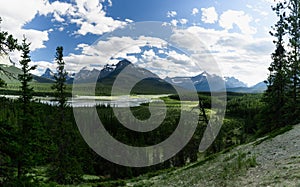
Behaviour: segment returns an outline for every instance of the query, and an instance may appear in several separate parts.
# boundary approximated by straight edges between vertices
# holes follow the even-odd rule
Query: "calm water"
[[[98,105],[102,105],[114,107],[132,107],[139,106],[144,103],[148,103],[157,100],[161,97],[168,96],[166,95],[140,95],[132,96],[125,95],[121,96],[79,96],[71,98],[68,98],[67,104],[72,107],[92,107]],[[44,103],[45,104],[55,105],[58,103],[51,97],[33,97],[36,102]],[[14,99],[16,99],[20,96],[10,95],[0,95],[0,97],[4,97]]]

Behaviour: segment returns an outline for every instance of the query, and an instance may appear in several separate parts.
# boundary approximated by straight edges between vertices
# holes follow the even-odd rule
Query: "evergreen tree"
[[[288,6],[287,6],[289,13],[290,11],[289,15],[287,19],[288,25],[287,29],[289,34],[289,44],[290,50],[288,53],[289,71],[288,71],[290,83],[289,86],[290,87],[289,96],[291,99],[289,103],[289,108],[290,108],[289,112],[290,116],[289,117],[294,120],[293,123],[297,122],[296,119],[299,114],[300,108],[299,101],[300,103],[300,78],[299,80],[300,72],[300,67],[299,69],[300,61],[299,63],[300,57],[299,58],[300,48],[300,1],[298,0],[290,0]]]
[[[271,128],[267,127],[269,130],[289,124],[294,124],[299,122],[298,117],[300,113],[300,55],[299,57],[300,50],[300,0],[289,0],[277,4],[277,6],[273,8],[279,18],[279,20],[273,29],[276,32],[270,34],[277,38],[274,42],[276,45],[276,49],[272,56],[273,61],[269,68],[270,74],[267,82],[268,86],[264,99],[267,103],[265,113],[265,123],[269,123]],[[288,42],[284,46],[284,41]],[[287,46],[285,50],[285,46]]]
[[[50,178],[61,184],[68,184],[78,182],[81,178],[82,172],[81,167],[77,159],[74,155],[76,147],[76,140],[74,140],[75,134],[75,129],[70,121],[70,118],[66,114],[66,104],[67,100],[66,93],[66,81],[67,73],[65,70],[65,63],[63,59],[63,47],[60,46],[56,48],[56,53],[55,60],[58,65],[57,70],[57,75],[55,75],[55,82],[52,88],[55,92],[56,99],[58,102],[58,112],[55,130],[54,132],[57,146],[57,150],[54,156],[53,162],[49,171]]]
[[[7,55],[9,51],[10,52],[16,49],[20,49],[20,46],[18,46],[17,41],[11,34],[8,34],[8,32],[2,31],[0,26],[0,55]],[[1,79],[0,80],[0,87],[2,87],[6,85],[5,81]],[[0,16],[0,25],[2,21],[1,17]],[[3,70],[0,66],[0,71],[4,71]]]
[[[267,103],[265,112],[267,117],[266,123],[268,125],[267,129],[273,129],[283,125],[286,121],[285,117],[283,116],[285,112],[284,109],[287,102],[287,85],[289,81],[287,74],[287,68],[286,51],[284,47],[284,37],[286,33],[285,28],[287,27],[286,18],[285,12],[283,12],[284,5],[282,3],[278,3],[276,7],[272,7],[276,14],[280,18],[273,28],[273,32],[269,33],[277,39],[272,42],[276,45],[275,51],[272,55],[273,62],[271,64],[269,68],[270,73],[267,82],[268,87],[265,93],[264,97],[264,101]]]
[[[19,179],[26,174],[25,170],[29,168],[30,164],[30,155],[31,157],[30,148],[30,140],[32,132],[33,117],[32,113],[32,109],[30,105],[32,97],[33,89],[29,84],[33,80],[32,74],[29,72],[37,68],[34,66],[29,66],[29,62],[31,61],[29,53],[30,53],[29,45],[31,44],[26,42],[26,38],[24,37],[21,47],[22,53],[22,60],[19,62],[21,66],[22,74],[18,74],[18,78],[21,83],[21,95],[19,99],[21,103],[21,109],[22,111],[20,117],[18,135],[18,140],[19,147],[17,155],[18,156],[17,161],[17,166],[18,170],[17,174]]]

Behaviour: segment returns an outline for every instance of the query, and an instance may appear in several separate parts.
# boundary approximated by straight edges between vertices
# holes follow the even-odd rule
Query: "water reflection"
[[[68,98],[67,103],[68,106],[75,107],[92,107],[97,105],[101,105],[115,107],[134,107],[139,106],[144,103],[148,103],[158,99],[158,98],[167,96],[169,95],[138,95],[132,96],[124,95],[122,96],[79,96],[71,98]],[[45,104],[53,105],[57,105],[58,103],[56,100],[55,102],[53,97],[33,97],[34,101],[39,102]],[[20,96],[10,95],[0,95],[0,97],[4,97],[12,99],[16,99]]]

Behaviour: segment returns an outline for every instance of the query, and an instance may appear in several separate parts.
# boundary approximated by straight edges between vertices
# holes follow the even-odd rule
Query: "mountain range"
[[[9,56],[5,55],[0,55],[0,78],[3,80],[7,83],[17,83],[19,82],[18,77],[18,75],[22,73],[21,69],[20,69],[16,67],[14,62],[11,60]],[[33,82],[46,83],[53,83],[53,81],[49,79],[40,76],[34,75],[33,76]]]
[[[190,90],[194,88],[192,87],[195,87],[197,91],[203,92],[216,91],[221,91],[220,89],[225,86],[226,90],[227,91],[231,92],[250,93],[261,93],[267,89],[267,85],[263,82],[261,82],[253,86],[249,87],[246,84],[239,80],[234,77],[225,77],[223,78],[217,75],[211,74],[208,73],[204,71],[204,72],[196,76],[192,77],[175,77],[171,78],[166,76],[165,80],[173,85],[184,88]]]
[[[196,76],[190,77],[167,77],[164,79],[159,78],[156,74],[146,69],[142,68],[136,66],[126,59],[124,59],[113,65],[106,64],[102,70],[94,69],[90,69],[86,67],[83,68],[77,73],[68,74],[67,79],[67,83],[72,84],[75,78],[78,83],[91,83],[97,81],[98,84],[111,88],[117,78],[119,80],[118,86],[121,90],[134,82],[136,83],[134,87],[139,92],[151,93],[158,90],[162,93],[171,93],[175,92],[174,87],[188,90],[195,89],[202,92],[215,91],[219,91],[220,83],[225,84],[226,90],[232,92],[257,93],[263,92],[267,87],[265,83],[261,82],[256,85],[248,88],[247,85],[234,77],[221,77],[207,72],[203,72]],[[4,80],[8,83],[14,83],[18,82],[18,76],[21,72],[21,70],[15,66],[8,56],[0,56],[0,78]],[[41,76],[34,75],[34,81],[41,83],[53,83],[55,74],[51,69],[47,68]],[[209,82],[214,86],[210,87]]]
[[[55,77],[57,74],[58,73],[54,73],[50,68],[47,68],[44,73],[45,74],[43,74],[39,77],[44,78],[50,80],[53,82],[55,81]],[[67,74],[66,81],[68,84],[72,84],[74,79],[75,73],[71,74]]]

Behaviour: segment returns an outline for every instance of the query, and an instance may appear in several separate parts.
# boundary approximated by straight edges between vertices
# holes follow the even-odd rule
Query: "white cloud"
[[[243,11],[227,10],[229,11],[226,11],[220,16],[219,25],[225,29],[228,30],[232,29],[234,24],[238,26],[242,33],[247,34],[255,34],[257,29],[251,26],[250,27],[251,20],[252,22],[252,17],[248,15]]]
[[[193,8],[192,13],[192,15],[195,15],[199,13],[199,9],[195,8]]]
[[[58,15],[63,15],[69,12],[69,13],[73,11],[74,11],[74,7],[70,4],[65,2],[55,1],[51,3],[50,3],[47,1],[45,1],[44,4],[44,6],[42,6],[38,9],[38,13],[41,15],[45,15],[45,16],[52,13],[56,13]]]
[[[128,22],[132,22],[129,19],[125,21],[116,20],[111,17],[107,16],[102,3],[105,1],[99,0],[74,0],[74,4],[56,1],[52,3],[46,2],[44,6],[39,9],[39,15],[46,15],[53,14],[54,20],[61,22],[67,21],[62,18],[62,16],[66,16],[69,22],[77,24],[79,28],[75,33],[76,34],[85,35],[89,33],[101,35],[104,33],[111,32],[116,29],[125,26]],[[109,0],[108,1],[109,7],[113,3]]]
[[[111,8],[112,5],[112,0],[108,0],[108,3]]]
[[[44,6],[44,0],[31,0],[25,1],[13,0],[7,1],[1,3],[6,5],[4,6],[0,6],[1,18],[2,18],[1,29],[7,31],[12,34],[21,41],[24,34],[31,43],[30,49],[33,51],[37,49],[45,47],[44,42],[48,40],[48,30],[42,31],[30,29],[24,29],[23,26],[27,23],[31,21],[36,15],[39,9]]]
[[[93,46],[90,46],[86,44],[79,44],[76,49],[83,52],[79,55],[72,54],[64,58],[68,65],[66,67],[68,71],[78,71],[81,67],[86,66],[97,63],[101,66],[105,65],[107,63],[114,63],[118,62],[117,58],[125,58],[129,60],[139,66],[148,69],[157,74],[163,78],[167,76],[192,75],[198,74],[200,69],[195,68],[195,65],[187,55],[174,50],[175,49],[170,50],[167,46],[167,42],[159,38],[148,37],[144,36],[140,36],[139,38],[135,39],[128,37],[112,37],[107,40],[100,41]],[[141,49],[146,46],[148,49],[144,51]],[[141,54],[138,56],[134,56],[130,54]],[[167,57],[161,57],[162,54]],[[158,50],[155,52],[154,48]],[[109,59],[114,58],[111,60]]]
[[[53,15],[55,20],[59,22],[65,22],[65,19],[60,16],[59,16],[57,12],[53,12],[55,13]]]
[[[190,57],[189,57],[185,54],[180,54],[177,52],[173,50],[171,51],[166,53],[167,55],[167,60],[174,62],[176,64],[187,65],[191,65],[192,62],[191,61]]]
[[[144,51],[145,52],[141,55],[143,60],[143,61],[150,62],[154,60],[155,60],[156,56],[155,51],[154,53],[153,49],[148,50]]]
[[[201,20],[205,23],[211,23],[209,24],[215,23],[218,19],[218,14],[215,9],[214,7],[210,7],[208,8],[201,8],[202,13],[202,17]]]
[[[37,65],[37,68],[34,70],[30,72],[33,73],[35,75],[39,75],[39,76],[43,74],[47,68],[51,69],[52,71],[56,72],[56,68],[57,66],[56,64],[52,62],[51,64],[51,62],[43,61],[39,61],[35,62],[30,62],[29,66],[30,64],[30,66]]]
[[[107,63],[116,63],[118,58],[126,58],[139,66],[150,70],[163,78],[166,76],[172,77],[181,75],[188,76],[193,76],[198,74],[205,70],[212,73],[219,67],[223,76],[234,76],[240,80],[249,84],[253,85],[266,79],[268,66],[271,61],[270,54],[273,50],[274,46],[270,37],[264,38],[255,38],[250,35],[239,33],[231,33],[226,30],[207,29],[197,26],[193,26],[185,29],[174,29],[174,33],[170,39],[173,42],[172,45],[186,53],[176,51],[167,47],[167,42],[161,39],[142,36],[138,38],[134,39],[130,37],[111,37],[104,41],[100,41],[93,46],[86,44],[79,44],[76,49],[83,52],[79,55],[71,54],[65,58],[67,65],[66,70],[76,72],[84,66],[97,63],[101,66]],[[144,51],[141,47],[148,46],[150,48]],[[212,65],[212,61],[217,62],[218,66]],[[129,54],[140,54],[140,57]],[[152,49],[157,47],[157,51]],[[112,56],[114,60],[110,60]]]
[[[75,0],[76,4],[73,10],[69,15],[71,15],[71,17],[70,22],[75,23],[80,27],[76,34],[85,35],[88,33],[96,34],[101,35],[107,32],[111,32],[118,28],[125,26],[127,23],[122,21],[116,20],[115,20],[111,17],[106,16],[106,12],[103,9],[103,5],[97,0]]]
[[[33,51],[45,47],[44,43],[49,40],[48,34],[50,30],[43,31],[31,29],[23,29],[24,25],[34,19],[37,14],[46,16],[50,15],[53,16],[53,20],[59,22],[67,22],[76,23],[79,27],[75,34],[85,35],[89,33],[102,35],[103,33],[110,32],[120,27],[125,26],[127,22],[131,22],[131,20],[123,21],[115,20],[111,17],[107,16],[100,1],[98,0],[75,0],[73,4],[69,3],[57,1],[50,3],[46,0],[28,0],[24,1],[16,0],[5,1],[5,6],[0,6],[1,17],[3,21],[1,24],[1,29],[7,31],[12,34],[20,40],[22,39],[24,34],[32,44],[30,49]],[[59,31],[63,31],[63,27],[59,27]],[[111,0],[107,2],[111,5]]]
[[[167,17],[175,17],[177,14],[177,12],[175,11],[168,11],[167,13]]]
[[[151,48],[153,47],[162,48],[166,45],[166,41],[159,38],[155,38],[143,36],[138,37],[140,38],[135,39],[128,37],[112,37],[104,41],[100,41],[94,45],[90,46],[86,44],[79,44],[75,50],[81,50],[81,55],[70,54],[69,56],[65,57],[65,61],[68,62],[69,66],[67,64],[67,69],[71,71],[77,71],[84,66],[88,66],[92,64],[98,63],[100,65],[104,65],[109,62],[111,58],[126,58],[132,62],[135,63],[137,60],[136,56],[128,55],[129,53],[134,54],[138,54],[142,52],[141,47],[147,46]],[[146,54],[150,56],[150,53]]]
[[[174,19],[171,21],[171,25],[175,26],[176,27],[178,23],[178,20]]]
[[[129,23],[133,23],[134,21],[130,19],[125,19],[125,21]]]
[[[188,20],[186,19],[181,19],[179,20],[180,24],[184,25],[188,23]]]
[[[270,55],[274,49],[271,37],[259,38],[255,38],[247,34],[231,33],[225,30],[220,31],[212,29],[207,29],[196,26],[185,29],[176,29],[171,39],[177,46],[191,53],[191,58],[199,59],[194,67],[198,66],[202,69],[212,73],[217,73],[217,67],[211,62],[215,62],[217,63],[222,74],[226,76],[233,76],[251,85],[255,84],[266,79],[268,71],[267,69],[271,61]]]

